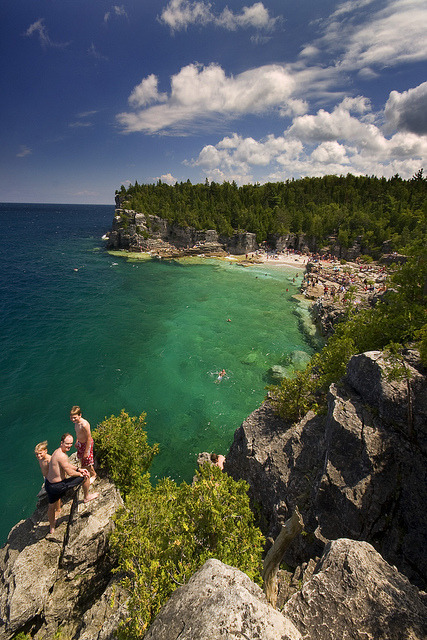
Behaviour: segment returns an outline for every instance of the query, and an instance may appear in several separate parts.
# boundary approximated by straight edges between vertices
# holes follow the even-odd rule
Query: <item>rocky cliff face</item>
[[[370,544],[341,538],[329,544],[311,576],[297,593],[289,599],[280,613],[268,604],[261,589],[249,580],[245,574],[216,560],[209,560],[190,580],[185,586],[179,588],[162,609],[145,637],[148,640],[219,640],[225,638],[245,638],[249,640],[399,640],[422,640],[427,634],[427,598],[393,567],[387,564]]]
[[[186,249],[200,245],[207,248],[210,252],[224,250],[229,253],[239,255],[255,251],[258,247],[255,234],[248,232],[235,232],[232,237],[221,236],[214,230],[198,230],[189,226],[181,226],[151,214],[145,214],[125,209],[126,204],[123,196],[117,194],[115,198],[116,211],[111,230],[108,234],[108,248],[138,251],[145,251],[153,249],[160,249],[159,241],[180,249]],[[345,247],[339,244],[336,236],[329,237],[327,246],[319,247],[317,240],[314,236],[308,236],[302,233],[289,233],[282,235],[272,234],[267,237],[268,246],[278,252],[291,249],[304,253],[313,252],[327,253],[336,257],[348,260],[354,260],[368,249],[362,245],[362,237],[357,237],[351,246]],[[383,251],[389,251],[390,247],[386,245]]]
[[[386,640],[421,639],[426,637],[427,629],[427,596],[415,587],[393,567],[388,564],[370,544],[346,539],[339,539],[328,544],[312,576],[295,595],[288,600],[282,611],[284,616],[293,622],[305,640]]]
[[[410,377],[410,395],[406,382],[388,382],[384,360],[380,352],[370,352],[351,358],[345,379],[341,383],[330,387],[328,412],[325,417],[309,414],[296,425],[286,424],[276,416],[266,402],[247,419],[237,431],[223,470],[236,478],[244,478],[249,482],[253,498],[261,505],[267,535],[276,536],[281,522],[298,506],[304,519],[306,535],[297,539],[285,558],[293,566],[319,555],[328,541],[343,537],[368,541],[413,582],[423,588],[427,585],[427,511],[426,455],[427,419],[427,384],[416,355],[409,352],[407,364]],[[408,399],[412,409],[412,422],[408,425]]]
[[[0,640],[9,640],[21,631],[37,639],[52,639],[59,628],[66,638],[78,638],[82,640],[106,640],[111,637],[111,630],[117,628],[125,596],[112,573],[112,562],[108,548],[108,535],[111,530],[113,513],[123,504],[116,487],[103,478],[95,485],[100,497],[86,505],[82,502],[81,489],[64,503],[54,536],[48,536],[47,501],[45,494],[40,498],[34,513],[29,519],[19,522],[11,531],[7,541],[0,551]]]
[[[183,227],[153,215],[146,215],[132,211],[117,209],[112,228],[108,235],[107,248],[112,249],[123,249],[135,251],[155,251],[160,252],[172,249],[187,250],[194,247],[200,253],[228,252],[233,254],[240,255],[254,251],[257,247],[255,234],[235,232],[231,238],[221,236],[214,230],[197,230],[192,227]]]

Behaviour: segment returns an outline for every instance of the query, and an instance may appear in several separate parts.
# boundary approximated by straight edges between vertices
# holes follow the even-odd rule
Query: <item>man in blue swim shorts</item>
[[[73,436],[66,432],[61,439],[60,447],[54,451],[50,459],[48,472],[45,481],[45,489],[49,500],[48,517],[50,528],[50,534],[53,534],[55,530],[55,513],[59,505],[58,501],[70,488],[82,485],[84,496],[84,502],[86,503],[98,497],[98,493],[89,494],[90,485],[89,474],[88,470],[75,467],[69,461],[67,454],[73,443]]]

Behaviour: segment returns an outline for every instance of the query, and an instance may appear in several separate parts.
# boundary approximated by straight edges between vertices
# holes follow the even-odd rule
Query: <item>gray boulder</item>
[[[305,640],[403,640],[424,640],[427,636],[427,595],[421,592],[393,567],[386,563],[369,543],[340,539],[330,543],[326,548],[312,578],[303,585],[301,590],[288,600],[281,613],[294,622]]]
[[[170,599],[161,610],[145,637],[146,640],[220,640],[227,638],[246,638],[252,640],[302,640],[302,636],[292,623],[268,604],[262,591],[246,574],[215,559],[207,561],[199,571],[191,577],[188,583],[175,591]]]
[[[411,431],[424,452],[427,456],[427,383],[426,378],[420,370],[420,363],[416,351],[407,351],[405,363],[407,381],[403,376],[401,380],[388,380],[390,368],[382,352],[374,351],[354,356],[350,361],[347,370],[346,381],[364,400],[368,404],[376,409],[379,419],[384,423],[396,426],[409,436],[411,436]],[[407,406],[410,401],[411,407]]]

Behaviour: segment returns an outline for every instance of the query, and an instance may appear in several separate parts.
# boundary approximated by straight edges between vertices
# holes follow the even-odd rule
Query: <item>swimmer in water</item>
[[[226,373],[225,369],[222,369],[219,373],[216,382],[220,382],[222,379],[226,374]]]

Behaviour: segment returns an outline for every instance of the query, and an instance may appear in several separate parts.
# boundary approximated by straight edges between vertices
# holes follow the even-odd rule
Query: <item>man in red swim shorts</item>
[[[92,484],[96,478],[96,473],[94,469],[93,444],[89,422],[82,417],[81,407],[73,406],[70,413],[70,420],[74,423],[76,434],[76,440],[77,456],[81,463],[81,467],[88,470],[90,475],[90,483]]]

